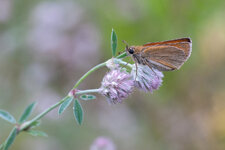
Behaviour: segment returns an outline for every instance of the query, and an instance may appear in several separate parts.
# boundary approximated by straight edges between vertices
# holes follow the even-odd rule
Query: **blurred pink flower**
[[[84,19],[84,9],[74,1],[66,1],[56,2],[50,1],[52,2],[41,2],[34,10],[31,14],[30,19],[31,26],[27,39],[29,49],[34,50],[39,53],[38,56],[43,55],[48,56],[48,60],[52,59],[67,65],[71,68],[80,68],[85,69],[89,68],[91,64],[98,62],[99,55],[98,51],[100,46],[100,37],[97,28],[91,23]]]
[[[95,140],[92,145],[91,144],[90,150],[116,150],[116,148],[113,142],[109,138],[103,137],[99,137],[96,139]]]
[[[12,11],[12,1],[10,0],[0,0],[0,23],[4,23],[8,21],[10,19]]]
[[[163,73],[159,71],[158,70],[153,68],[148,68],[150,67],[146,65],[142,65],[138,64],[137,68],[136,67],[134,64],[131,73],[135,82],[135,87],[136,87],[143,91],[148,92],[148,91],[153,92],[153,90],[157,90],[161,85],[162,83]],[[136,74],[136,69],[137,69],[137,73]]]
[[[101,84],[102,84],[100,90],[101,88],[101,94],[102,94],[107,97],[108,102],[113,104],[120,103],[121,103],[123,99],[127,98],[131,93],[133,89],[134,83],[131,75],[125,71],[123,71],[118,68],[116,69],[114,69],[107,73],[104,77]]]
[[[47,28],[50,30],[61,30],[59,31],[67,30],[70,28],[72,28],[78,24],[80,22],[83,15],[83,10],[78,4],[71,1],[64,1],[59,2],[43,2],[38,5],[37,6],[34,10],[32,14],[32,24],[39,26],[43,28]]]

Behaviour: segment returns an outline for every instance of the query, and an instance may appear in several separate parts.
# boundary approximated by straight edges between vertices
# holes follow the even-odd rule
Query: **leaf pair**
[[[21,123],[25,122],[30,115],[36,103],[35,102],[31,104],[24,110],[24,111],[20,119],[19,118],[19,123]],[[8,112],[3,110],[0,110],[0,118],[1,118],[13,124],[17,123],[16,122],[15,118]]]
[[[18,133],[17,129],[14,127],[10,134],[6,140],[5,142],[0,145],[0,150],[8,150],[9,148],[13,143],[16,137],[16,136]],[[18,122],[21,124],[25,122],[31,114],[33,110],[36,103],[35,102],[26,107],[20,118]],[[15,118],[8,112],[3,110],[0,110],[0,118],[1,118],[13,124],[17,123],[16,122]],[[43,133],[45,132],[37,131],[29,130],[26,132],[30,132],[34,134],[36,131],[36,136],[39,135],[41,136],[45,135],[45,136],[47,135]],[[32,124],[31,123],[31,127],[33,127],[39,125],[39,122],[37,121]]]
[[[68,96],[64,98],[63,101],[63,102],[60,106],[58,112],[59,115],[63,113],[68,107],[71,103],[73,101],[74,101],[73,110],[74,115],[76,120],[79,125],[81,125],[83,120],[83,110],[81,105],[79,101],[77,100],[79,99],[75,99],[72,97]]]
[[[37,130],[32,130],[32,128],[34,128],[40,125],[40,121],[35,121],[31,124],[30,125],[29,130],[26,131],[27,133],[33,136],[38,136],[47,137],[47,134],[45,132]],[[36,102],[35,102],[31,104],[25,109],[25,110],[22,115],[19,121],[20,124],[24,123],[30,115],[34,108],[36,104]]]

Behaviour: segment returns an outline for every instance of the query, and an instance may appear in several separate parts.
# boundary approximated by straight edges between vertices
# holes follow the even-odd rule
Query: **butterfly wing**
[[[142,45],[144,46],[148,46],[159,45],[166,44],[179,43],[184,42],[191,43],[191,39],[189,38],[179,38],[181,39],[168,40],[168,41],[154,42],[149,43]]]
[[[144,47],[142,52],[141,53],[142,58],[147,65],[151,67],[155,68],[161,71],[169,71],[177,69],[179,69],[188,58],[190,55],[190,54],[183,50],[181,47],[183,47],[183,45],[176,45],[174,46],[168,45],[164,44],[166,45],[162,45],[146,46]]]
[[[189,58],[192,50],[192,42],[190,38],[182,38],[178,39],[172,40],[167,41],[159,42],[148,43],[142,46],[146,47],[150,47],[148,46],[153,47],[151,46],[166,45],[173,46],[180,49],[184,51],[186,56],[188,57],[186,58]]]

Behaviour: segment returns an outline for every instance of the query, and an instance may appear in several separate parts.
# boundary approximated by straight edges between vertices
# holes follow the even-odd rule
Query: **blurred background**
[[[38,102],[34,114],[39,113],[65,96],[81,76],[93,66],[111,57],[110,36],[113,27],[118,37],[118,47],[121,52],[126,46],[120,41],[125,40],[131,45],[141,45],[146,43],[167,40],[184,37],[191,37],[193,41],[193,50],[190,58],[179,71],[165,72],[163,84],[155,93],[144,93],[137,90],[121,104],[110,106],[103,96],[97,95],[97,100],[82,103],[84,110],[84,121],[82,126],[77,125],[72,114],[72,108],[68,109],[59,117],[56,109],[42,119],[42,125],[38,128],[48,133],[49,138],[32,137],[24,133],[19,135],[11,148],[13,150],[63,150],[88,150],[95,139],[100,136],[108,137],[118,150],[225,150],[225,66],[225,18],[225,0],[219,0],[119,0],[112,1],[102,0],[89,1],[85,0],[42,0],[38,1],[22,0],[0,0],[0,109],[5,109],[18,118],[28,104],[34,101]],[[102,78],[107,69],[102,69],[97,73],[93,74],[80,85],[80,89],[98,88]],[[0,143],[6,139],[12,127],[6,122],[0,119]]]

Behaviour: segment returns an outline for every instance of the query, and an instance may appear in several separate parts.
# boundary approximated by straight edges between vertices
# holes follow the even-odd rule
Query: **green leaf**
[[[0,150],[5,150],[5,142],[0,145]]]
[[[73,110],[75,118],[78,124],[81,125],[83,120],[83,110],[81,105],[79,101],[76,99],[74,102]]]
[[[114,58],[116,55],[117,41],[117,36],[114,30],[112,28],[111,37],[111,44],[112,54]]]
[[[72,102],[73,98],[73,97],[68,96],[64,98],[64,102],[60,105],[58,112],[59,115],[63,113],[70,104]]]
[[[15,124],[16,122],[16,121],[12,115],[10,113],[3,110],[0,110],[0,118],[1,118],[11,123]]]
[[[42,123],[39,121],[35,121],[29,125],[31,126],[29,127],[34,128],[40,125]]]
[[[37,102],[33,102],[33,103],[28,106],[27,106],[22,115],[19,121],[19,123],[21,123],[25,122],[30,115],[32,111],[33,110],[36,103]]]
[[[96,96],[92,95],[90,95],[84,94],[86,95],[82,95],[81,94],[80,99],[85,100],[91,100],[96,99]]]
[[[17,133],[17,129],[15,127],[11,132],[6,141],[5,146],[5,150],[9,150],[7,149],[11,146],[15,139]]]
[[[45,132],[37,130],[29,130],[26,132],[33,136],[39,136],[44,137],[48,137],[48,136]]]

